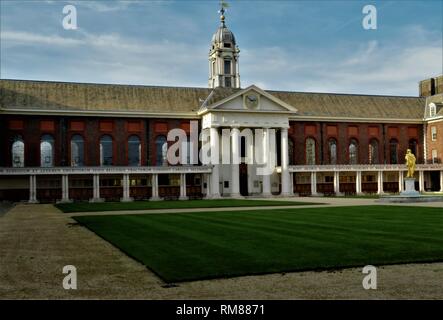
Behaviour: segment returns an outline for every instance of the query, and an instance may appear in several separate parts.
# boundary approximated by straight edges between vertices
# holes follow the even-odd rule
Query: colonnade
[[[220,143],[220,127],[213,126],[209,128],[212,171],[207,195],[211,198],[220,198],[222,193],[220,190],[220,163],[221,152]],[[231,154],[230,173],[230,192],[229,196],[233,198],[237,198],[241,197],[240,192],[240,176],[239,172],[241,144],[240,141],[240,128],[232,125],[231,130],[231,137],[230,150]],[[281,160],[281,196],[288,196],[292,195],[291,182],[289,168],[288,139],[288,128],[276,128],[280,130]],[[271,144],[275,145],[276,141],[271,141],[271,137],[270,130],[275,128],[264,127],[261,146],[262,156],[262,163],[267,164],[272,163],[270,157]],[[262,192],[261,196],[268,197],[272,196],[271,183],[271,174],[261,174],[262,188]],[[253,153],[254,148],[244,147],[249,149]],[[274,173],[275,167],[270,169]]]
[[[357,195],[363,195],[362,182],[362,172],[369,172],[367,171],[355,171],[355,190]],[[320,171],[311,171],[310,174],[311,194],[315,196],[318,195],[317,188],[317,173]],[[383,185],[384,181],[383,173],[386,171],[377,171],[377,194],[381,195],[385,193]],[[335,171],[333,179],[334,192],[336,195],[340,195],[340,171]],[[400,192],[404,191],[404,178],[406,171],[400,170],[398,173],[398,191]],[[425,187],[424,170],[418,172],[419,192],[425,192]],[[440,192],[443,192],[443,171],[440,171]],[[293,181],[293,179],[290,180]]]
[[[73,201],[69,196],[69,175],[65,174],[61,176],[61,186],[62,190],[61,194],[62,196],[58,203],[69,203]],[[102,202],[105,200],[100,195],[100,174],[92,174],[93,186],[93,196],[90,200],[90,202]],[[122,179],[123,197],[119,200],[122,202],[130,202],[134,200],[130,195],[130,174],[123,174]],[[29,203],[38,203],[37,194],[37,175],[29,175]],[[157,200],[161,200],[159,193],[158,174],[150,174],[152,193],[150,200],[154,201]],[[180,173],[180,193],[179,200],[187,200],[186,179],[186,173]]]

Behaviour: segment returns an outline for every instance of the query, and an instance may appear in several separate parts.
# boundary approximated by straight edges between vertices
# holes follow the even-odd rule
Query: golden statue
[[[407,178],[413,178],[414,176],[416,165],[416,158],[412,152],[411,153],[411,149],[407,149],[407,152],[405,156],[406,163],[408,170],[407,174]]]

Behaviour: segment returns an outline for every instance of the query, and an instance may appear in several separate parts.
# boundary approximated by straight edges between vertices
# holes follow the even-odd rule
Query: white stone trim
[[[341,122],[364,123],[388,123],[411,124],[422,124],[426,121],[420,118],[414,119],[398,119],[376,118],[360,118],[344,117],[308,116],[301,116],[293,115],[289,117],[289,121],[311,121],[334,122]]]
[[[235,93],[234,94],[216,102],[215,103],[204,108],[198,112],[199,116],[209,112],[215,111],[217,107],[226,103],[227,102],[245,94],[250,91],[254,91],[259,94],[267,98],[287,110],[287,111],[281,113],[295,113],[299,111],[292,106],[283,101],[269,93],[265,91],[254,85],[248,87]],[[227,110],[222,110],[225,111]],[[229,110],[232,111],[234,110]]]
[[[88,174],[92,175],[121,174],[123,175],[128,174],[168,174],[191,173],[211,173],[212,169],[210,166],[162,166],[156,167],[151,166],[147,167],[62,167],[40,168],[41,167],[10,168],[0,167],[0,176],[11,175],[83,175]]]
[[[385,165],[303,165],[289,166],[289,172],[310,172],[314,171],[319,172],[334,172],[339,171],[339,172],[372,171],[405,171],[406,166],[402,164],[390,165]],[[438,171],[443,169],[443,164],[417,164],[416,167],[416,171]],[[281,172],[281,167],[277,167],[277,172]]]
[[[40,116],[45,115],[77,116],[89,116],[134,118],[159,118],[182,119],[201,119],[196,112],[170,112],[166,113],[160,112],[132,111],[124,111],[102,110],[63,110],[41,109],[33,109],[11,108],[0,108],[0,114],[27,115],[36,115]]]

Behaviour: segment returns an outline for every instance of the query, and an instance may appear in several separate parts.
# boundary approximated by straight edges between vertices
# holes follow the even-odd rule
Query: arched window
[[[436,105],[434,103],[430,103],[429,106],[429,113],[430,117],[435,117],[436,115]]]
[[[21,137],[20,136],[16,136],[13,141],[12,144],[11,148],[12,162],[12,166],[15,167],[24,167],[24,156],[25,146],[23,141]]]
[[[358,144],[356,140],[355,139],[351,139],[349,146],[349,164],[358,164]]]
[[[101,137],[100,142],[100,165],[105,165],[103,166],[112,165],[113,163],[113,142],[112,137],[108,135],[105,135]]]
[[[166,161],[167,159],[167,149],[168,145],[167,144],[167,140],[165,136],[157,136],[156,141],[155,139],[156,147],[156,164],[157,166],[161,166],[167,163]]]
[[[328,143],[328,147],[329,163],[332,164],[336,164],[337,162],[337,143],[335,139],[329,139]]]
[[[73,135],[71,139],[71,166],[84,166],[84,140],[82,136],[80,135]]]
[[[289,165],[293,165],[295,164],[294,157],[294,143],[292,139],[290,137],[288,140],[288,149]]]
[[[54,138],[50,135],[47,134],[42,136],[40,144],[41,168],[42,167],[52,167],[54,164]]]
[[[140,140],[138,136],[133,135],[129,137],[128,142],[128,162],[129,166],[140,166],[141,164],[141,145]]]
[[[316,161],[316,144],[314,139],[313,138],[310,138],[306,139],[306,147],[305,145],[306,153],[306,164],[309,165],[315,165]]]
[[[410,141],[409,139],[409,148],[414,155],[417,156],[417,144],[418,144],[416,140],[415,139],[411,139]]]
[[[379,154],[378,150],[379,146],[378,147],[378,142],[376,139],[372,139],[369,144],[368,151],[368,158],[369,164],[378,164],[379,162]]]
[[[398,162],[398,141],[395,139],[391,139],[390,142],[390,163],[393,164],[397,164]]]
[[[246,157],[246,137],[244,136],[240,136],[240,157],[242,158]]]

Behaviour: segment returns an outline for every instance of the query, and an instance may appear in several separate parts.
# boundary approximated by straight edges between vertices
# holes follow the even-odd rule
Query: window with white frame
[[[141,144],[140,139],[137,135],[133,135],[129,137],[128,142],[128,165],[131,166],[140,166],[141,164]]]
[[[24,158],[25,146],[23,140],[21,136],[16,136],[14,139],[11,147],[12,151],[12,166],[15,167],[24,167]]]
[[[431,117],[435,117],[436,115],[436,105],[434,103],[430,103],[429,106],[429,116]]]
[[[41,167],[52,167],[54,164],[54,138],[50,135],[46,134],[41,137],[40,148]]]
[[[358,144],[356,140],[355,139],[351,139],[348,149],[349,155],[349,164],[357,164],[358,162]]]
[[[432,152],[432,163],[438,163],[438,159],[437,150],[433,149]]]
[[[71,166],[83,166],[84,164],[84,141],[83,137],[77,134],[72,136],[71,141]]]
[[[306,164],[309,165],[315,165],[316,161],[316,151],[315,140],[312,138],[307,138],[305,144],[306,160]]]
[[[437,128],[434,126],[432,126],[431,129],[431,139],[432,141],[436,141],[437,139]]]

